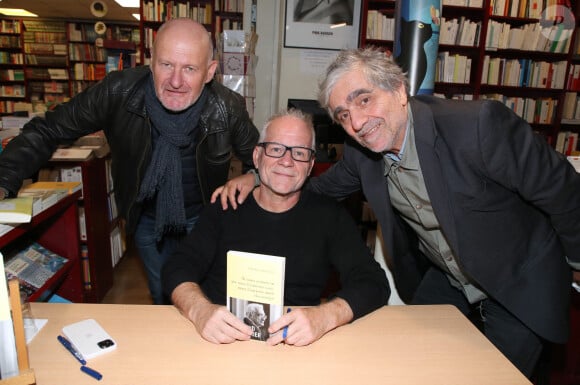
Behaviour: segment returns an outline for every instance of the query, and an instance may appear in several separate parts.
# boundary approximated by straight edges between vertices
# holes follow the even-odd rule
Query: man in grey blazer
[[[387,252],[393,263],[393,273],[400,295],[409,304],[453,304],[478,324],[485,335],[528,377],[532,376],[545,340],[561,343],[568,338],[568,313],[573,269],[580,269],[580,176],[566,160],[533,132],[529,125],[501,103],[487,100],[467,102],[424,96],[409,97],[407,79],[401,69],[383,53],[373,49],[342,51],[329,67],[320,83],[319,101],[350,136],[345,146],[343,158],[318,178],[312,178],[309,187],[319,192],[339,198],[362,189],[380,223]],[[235,199],[232,190],[240,189],[240,182],[232,182],[222,193],[222,204],[226,205],[225,198]]]

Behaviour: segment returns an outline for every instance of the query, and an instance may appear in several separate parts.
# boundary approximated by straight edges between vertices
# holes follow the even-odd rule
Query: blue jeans
[[[161,279],[161,270],[163,265],[166,260],[176,249],[180,241],[185,236],[174,236],[168,235],[164,236],[160,243],[155,241],[155,219],[144,215],[142,215],[137,226],[134,238],[135,244],[146,271],[148,279],[148,285],[154,304],[171,304],[170,298],[163,295]],[[187,224],[187,234],[192,230],[198,218],[197,216],[188,219]]]

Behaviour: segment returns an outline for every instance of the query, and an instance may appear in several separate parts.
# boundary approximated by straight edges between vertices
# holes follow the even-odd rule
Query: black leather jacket
[[[21,186],[23,179],[31,176],[49,160],[57,145],[73,141],[82,136],[103,129],[111,149],[112,171],[119,213],[126,221],[127,233],[133,233],[142,209],[136,202],[136,197],[151,156],[151,128],[145,107],[145,95],[146,83],[150,75],[150,67],[143,66],[109,74],[104,80],[46,114],[45,119],[35,118],[25,125],[23,132],[14,139],[0,155],[0,186],[9,191],[10,196],[14,196]],[[208,94],[207,106],[201,115],[197,151],[198,175],[204,202],[208,203],[212,190],[226,182],[233,152],[242,161],[244,171],[253,166],[252,153],[259,136],[258,132],[248,115],[243,97],[213,80],[205,87]]]

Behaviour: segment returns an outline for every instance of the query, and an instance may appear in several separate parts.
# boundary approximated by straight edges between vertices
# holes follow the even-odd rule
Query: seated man
[[[175,305],[194,325],[203,338],[213,343],[226,343],[250,339],[253,329],[226,309],[226,254],[228,249],[286,257],[284,299],[285,305],[306,306],[285,314],[269,326],[267,344],[274,345],[283,342],[299,346],[307,345],[321,338],[325,333],[360,317],[386,304],[390,293],[385,273],[373,259],[349,213],[336,202],[308,191],[302,191],[302,187],[314,164],[314,132],[311,120],[297,109],[275,114],[265,125],[253,153],[254,164],[259,171],[261,183],[238,209],[223,211],[219,202],[204,209],[194,230],[165,264],[162,273],[163,288]],[[321,296],[333,269],[339,273],[341,288],[333,297],[321,304]],[[288,325],[286,340],[278,332]]]

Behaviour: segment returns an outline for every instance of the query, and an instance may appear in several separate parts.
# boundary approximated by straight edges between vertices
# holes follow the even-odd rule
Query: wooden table
[[[88,318],[95,318],[119,344],[116,350],[88,361],[88,365],[103,374],[102,384],[204,384],[293,384],[392,384],[469,385],[486,384],[494,385],[531,384],[471,323],[452,306],[386,306],[353,323],[334,330],[312,345],[305,347],[295,347],[283,345],[272,347],[258,341],[238,342],[226,345],[216,345],[201,339],[192,324],[172,306],[32,303],[32,311],[35,318],[48,318],[48,322],[30,344],[29,351],[31,366],[35,372],[38,385],[97,384],[95,380],[80,371],[80,365],[57,341],[57,336],[64,325]]]

